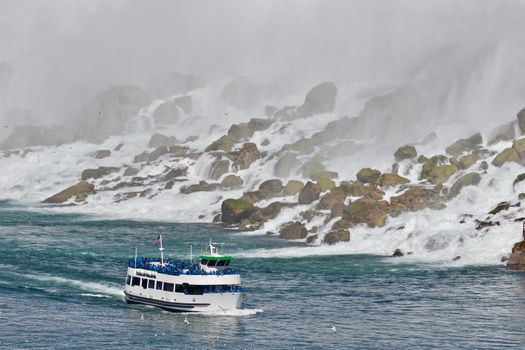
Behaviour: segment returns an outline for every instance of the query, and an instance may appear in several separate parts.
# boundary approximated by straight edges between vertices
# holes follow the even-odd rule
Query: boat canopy
[[[232,260],[232,257],[230,256],[222,256],[206,255],[202,255],[198,257],[200,258],[198,259],[203,259],[219,261],[228,260]]]

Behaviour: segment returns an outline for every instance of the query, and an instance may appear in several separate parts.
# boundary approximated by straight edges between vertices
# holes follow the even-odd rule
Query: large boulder
[[[79,138],[79,134],[71,129],[59,126],[42,127],[34,126],[26,126],[22,125],[20,126],[16,126],[10,135],[6,139],[2,145],[3,150],[4,149],[22,148],[41,145],[44,146],[56,146],[71,143],[77,141]]]
[[[377,183],[382,173],[378,170],[369,168],[363,168],[358,172],[356,176],[358,181],[362,183]]]
[[[497,167],[501,167],[504,164],[508,162],[519,162],[520,160],[519,156],[515,149],[511,147],[505,149],[501,152],[493,159],[492,164]]]
[[[309,204],[313,202],[318,199],[321,192],[321,186],[318,184],[309,181],[306,184],[300,191],[299,193],[298,202],[300,204]]]
[[[442,155],[438,155],[430,158],[429,159],[421,159],[421,161],[420,162],[418,158],[418,162],[423,163],[422,169],[420,175],[420,179],[427,179],[430,173],[438,166],[445,163],[447,161],[447,157],[446,157]],[[423,156],[418,157],[422,158]]]
[[[234,142],[234,141],[230,136],[226,135],[225,135],[213,142],[208,146],[207,146],[205,150],[206,152],[217,151],[221,151],[230,152],[233,146]]]
[[[507,267],[508,267],[514,270],[519,270],[524,271],[525,269],[525,241],[523,241],[515,244],[512,251],[512,254],[507,262]],[[525,126],[524,129],[522,130],[525,130]],[[525,119],[525,114],[524,117]]]
[[[228,136],[235,142],[239,142],[247,140],[253,136],[254,132],[254,130],[250,128],[249,124],[247,123],[241,123],[239,124],[233,124],[228,131]]]
[[[475,186],[479,184],[481,180],[481,177],[479,173],[475,172],[471,172],[471,173],[466,174],[457,179],[453,186],[451,188],[448,194],[448,198],[453,198],[457,196],[461,191],[464,187],[471,186]]]
[[[296,180],[290,180],[286,185],[283,190],[283,194],[287,196],[295,195],[299,193],[304,186],[303,182]]]
[[[417,152],[414,146],[410,145],[404,145],[406,146],[399,147],[394,154],[394,156],[397,162],[407,159],[413,159],[417,157]]]
[[[483,141],[482,137],[480,133],[477,133],[466,139],[461,139],[457,141],[453,144],[446,148],[446,152],[451,155],[458,155],[464,152],[474,151],[477,145],[480,145]]]
[[[323,243],[330,245],[332,245],[341,242],[346,242],[350,241],[350,234],[348,230],[344,229],[339,229],[341,230],[335,230],[328,232],[325,236],[323,240]]]
[[[308,117],[316,114],[332,112],[334,110],[337,93],[337,89],[336,85],[332,82],[326,82],[313,87],[307,94],[305,100],[303,104],[297,108],[297,115],[300,117]]]
[[[275,165],[274,172],[275,176],[285,178],[289,176],[291,171],[301,165],[301,162],[293,155],[289,153],[285,153],[276,163]]]
[[[362,223],[367,225],[369,227],[383,227],[386,223],[386,216],[388,209],[388,203],[385,201],[379,201],[367,198],[361,198],[349,204],[344,210],[343,219],[351,222],[354,224],[358,224]]]
[[[234,159],[235,159],[234,163],[238,169],[242,170],[249,168],[252,163],[261,158],[261,153],[259,152],[255,143],[244,143],[241,149],[233,155]]]
[[[244,219],[248,219],[252,215],[255,210],[255,208],[252,203],[241,199],[233,199],[229,198],[222,202],[221,209],[221,218],[222,222],[229,224],[233,224],[238,223]]]
[[[381,186],[386,187],[399,185],[404,184],[406,184],[410,182],[410,180],[404,177],[391,173],[385,173],[383,174],[382,174],[380,179],[379,182]]]
[[[306,162],[302,167],[302,176],[305,178],[312,178],[313,175],[326,170],[324,166],[320,161],[313,158]]]
[[[159,133],[155,133],[157,134],[152,135],[149,141],[148,146],[148,147],[155,148],[161,147],[163,146],[168,147],[176,145],[179,142],[174,135],[169,137],[165,135]]]
[[[282,207],[281,203],[277,202],[274,202],[263,208],[257,210],[251,215],[250,220],[255,222],[262,223],[274,219],[281,211],[281,207]]]
[[[460,169],[466,169],[470,167],[476,163],[480,158],[480,156],[476,153],[471,153],[460,158],[459,160],[459,164],[458,164]]]
[[[91,142],[100,143],[106,139],[111,135],[120,134],[125,130],[126,125],[132,118],[136,116],[141,108],[146,106],[151,102],[151,98],[141,88],[133,86],[121,86],[108,89],[97,97],[80,116],[80,129],[84,138]]]
[[[430,183],[435,184],[440,184],[446,182],[458,169],[455,165],[451,164],[444,164],[436,167],[431,171],[427,178]]]
[[[94,158],[97,159],[101,159],[105,158],[110,157],[111,153],[111,151],[109,150],[103,149],[101,150],[97,150],[93,155]]]
[[[304,225],[299,222],[291,222],[286,224],[280,229],[279,233],[280,233],[279,237],[283,239],[290,239],[288,240],[297,239],[305,239],[308,234],[308,232]]]
[[[390,199],[391,212],[394,216],[406,211],[419,211],[427,208],[436,209],[442,208],[442,199],[440,196],[438,191],[422,187],[411,187],[399,196],[395,196]]]
[[[243,181],[241,177],[236,175],[231,174],[226,176],[225,177],[221,183],[221,188],[230,189],[239,189],[243,186]]]
[[[251,130],[256,131],[263,131],[268,129],[272,123],[273,122],[269,119],[259,118],[253,118],[249,120],[248,125]]]
[[[277,179],[271,179],[265,181],[259,185],[259,191],[267,195],[268,196],[274,196],[278,195],[282,192],[283,188],[283,185],[281,180]]]
[[[508,141],[513,140],[516,136],[516,122],[514,121],[505,124],[499,127],[495,130],[492,133],[489,138],[488,144],[489,146],[497,143],[503,141]],[[525,124],[525,119],[524,122]]]
[[[58,204],[63,203],[73,197],[76,197],[75,201],[79,202],[84,201],[87,195],[94,193],[94,185],[83,181],[82,181],[48,198],[43,201],[45,203],[49,203]]]
[[[335,205],[344,203],[347,194],[343,188],[334,188],[328,193],[321,197],[318,206],[319,209],[331,210]]]
[[[207,192],[214,191],[220,188],[221,188],[221,184],[215,183],[209,183],[205,181],[201,180],[198,184],[187,185],[180,188],[180,193],[185,194],[190,194],[196,192]]]
[[[81,178],[82,180],[93,179],[97,179],[104,176],[111,174],[111,173],[116,172],[120,170],[120,168],[116,167],[98,167],[100,168],[92,169],[85,169],[81,174]]]

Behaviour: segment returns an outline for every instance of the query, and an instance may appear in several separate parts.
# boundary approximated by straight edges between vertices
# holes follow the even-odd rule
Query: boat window
[[[127,275],[126,284],[129,285],[131,284],[131,276]]]
[[[140,285],[140,278],[138,277],[133,277],[132,280],[132,286],[136,286]]]
[[[175,288],[175,292],[179,293],[183,293],[184,291],[184,286],[181,284],[176,284]]]
[[[150,289],[154,289],[155,287],[155,280],[150,279],[148,283],[148,288]]]
[[[147,287],[147,285],[148,279],[144,278],[142,278],[142,284],[141,282],[142,288],[146,289]]]
[[[229,266],[230,262],[230,260],[226,260],[224,265],[227,266]]]
[[[215,266],[216,262],[215,260],[211,260],[208,262],[208,266],[212,267]]]
[[[207,259],[202,259],[201,264],[206,265],[207,265],[208,261]]]
[[[187,292],[187,294],[194,295],[203,295],[205,286],[201,285],[188,285]]]
[[[156,289],[158,290],[162,290],[162,286],[163,282],[159,281],[157,281],[156,285]]]
[[[224,266],[225,264],[225,260],[221,260],[217,261],[217,266]]]
[[[168,282],[164,283],[164,289],[163,289],[164,291],[173,292],[174,288],[174,284],[172,283],[166,283]]]

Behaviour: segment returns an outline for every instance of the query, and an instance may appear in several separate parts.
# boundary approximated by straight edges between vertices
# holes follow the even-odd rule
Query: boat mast
[[[164,254],[163,256],[164,249],[163,244],[162,235],[159,235],[160,239],[160,244],[159,248],[161,255],[161,266],[164,265]]]

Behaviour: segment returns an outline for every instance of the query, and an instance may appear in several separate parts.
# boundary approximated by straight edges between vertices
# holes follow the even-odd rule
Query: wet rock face
[[[293,222],[286,224],[280,229],[280,233],[279,237],[283,239],[287,239],[291,240],[296,239],[303,239],[307,237],[308,233],[307,229],[304,226],[304,225],[299,222]]]
[[[220,178],[229,171],[230,165],[230,161],[226,159],[218,159],[212,164],[211,168],[210,177],[215,180],[217,180]]]
[[[318,199],[321,192],[321,186],[310,181],[306,183],[306,184],[301,190],[299,193],[298,203],[301,204],[309,204],[313,202]]]
[[[428,178],[427,178],[430,183],[435,184],[440,184],[445,182],[458,170],[456,166],[451,164],[443,164],[445,165],[440,165],[436,167],[429,173]]]
[[[229,224],[233,224],[240,223],[244,219],[248,219],[252,215],[255,210],[255,208],[252,203],[241,199],[228,199],[223,201],[221,207],[221,218],[222,222]]]
[[[474,172],[463,175],[459,178],[454,184],[451,188],[448,194],[448,198],[450,199],[456,197],[461,191],[464,187],[471,186],[475,186],[479,184],[481,180],[481,177],[479,173]]]
[[[219,139],[213,142],[208,146],[207,146],[205,150],[206,152],[217,151],[221,151],[230,152],[234,144],[234,140],[229,136],[228,135],[224,135]]]
[[[407,159],[412,159],[417,157],[417,152],[415,147],[410,145],[406,145],[397,149],[395,153],[394,152],[394,156],[397,162]]]
[[[259,152],[255,143],[245,143],[241,149],[235,154],[230,155],[235,159],[234,164],[241,170],[249,168],[252,163],[261,158],[261,153]]]
[[[81,174],[81,178],[82,180],[93,179],[97,179],[104,176],[108,175],[114,172],[116,172],[120,170],[120,168],[114,167],[100,167],[96,169],[88,169],[84,170]]]
[[[169,137],[165,135],[159,133],[155,133],[157,134],[152,135],[148,144],[148,147],[156,148],[164,146],[167,147],[176,145],[179,141],[173,136]]]
[[[350,234],[348,230],[340,229],[341,230],[336,230],[328,232],[325,236],[323,240],[323,243],[330,245],[332,245],[341,242],[346,242],[350,241]]]
[[[319,209],[332,210],[332,208],[338,204],[343,204],[344,207],[343,203],[347,195],[343,188],[335,188],[321,198],[319,202],[318,207]]]
[[[335,107],[335,103],[337,95],[337,89],[336,85],[332,82],[325,82],[314,87],[307,93],[304,104],[297,108],[297,113],[299,117],[308,117],[316,114],[332,112]]]
[[[292,170],[300,166],[301,162],[293,155],[290,153],[285,153],[277,162],[275,166],[274,171],[275,176],[285,178],[289,176]]]
[[[43,201],[45,203],[49,203],[58,204],[63,203],[73,197],[76,197],[75,201],[78,202],[84,201],[88,194],[94,193],[94,185],[88,183],[83,181],[82,181],[77,184],[70,187],[48,198]]]
[[[267,180],[260,184],[259,189],[259,191],[264,193],[268,195],[269,196],[274,196],[278,195],[282,192],[283,188],[283,185],[281,180],[277,179],[270,179],[272,180]]]
[[[382,174],[379,182],[381,186],[386,187],[399,185],[403,184],[407,184],[411,181],[406,178],[392,173],[384,173],[386,174]]]
[[[483,140],[480,133],[477,133],[466,139],[461,139],[457,141],[453,144],[446,148],[446,152],[451,155],[458,155],[464,152],[474,151],[478,145],[482,144]]]
[[[377,183],[382,173],[378,170],[369,168],[362,168],[357,174],[357,180],[362,183]]]
[[[461,157],[459,161],[459,168],[462,169],[467,169],[476,163],[480,158],[480,157],[478,154],[472,153],[471,154]]]
[[[109,150],[99,150],[95,152],[93,156],[97,159],[101,159],[105,158],[110,157],[111,153],[111,151]]]
[[[349,204],[344,210],[343,219],[351,222],[355,224],[365,224],[369,227],[383,227],[386,223],[386,215],[388,211],[388,203],[384,201],[380,201],[367,198],[361,198]]]
[[[436,190],[419,187],[414,187],[407,190],[402,194],[398,196],[392,197],[390,202],[391,208],[391,212],[393,215],[397,215],[402,212],[407,211],[419,211],[427,208],[438,209],[442,206],[441,198]]]
[[[12,132],[3,143],[1,148],[6,149],[22,148],[26,147],[42,145],[43,146],[59,145],[71,143],[77,141],[80,137],[78,133],[72,130],[59,126],[46,127],[30,126],[16,126]]]
[[[523,108],[517,115],[518,124],[521,134],[525,134],[525,108]]]

